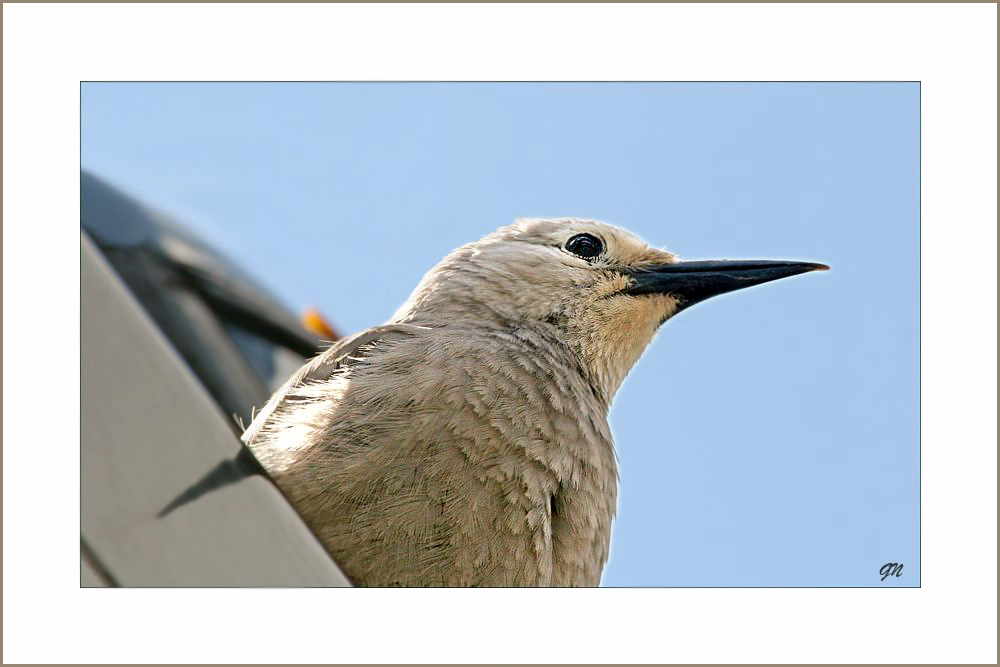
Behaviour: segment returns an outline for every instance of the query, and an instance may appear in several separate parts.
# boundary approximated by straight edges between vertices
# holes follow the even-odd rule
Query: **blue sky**
[[[580,216],[616,223],[685,258],[809,259],[831,264],[831,272],[800,276],[711,299],[668,322],[620,389],[610,415],[620,463],[619,505],[603,585],[732,586],[913,586],[919,584],[919,85],[870,84],[84,84],[82,90],[82,166],[183,221],[247,268],[294,309],[315,305],[345,333],[387,320],[428,268],[451,250],[519,217]],[[879,568],[886,562],[904,563],[903,576],[880,582]]]

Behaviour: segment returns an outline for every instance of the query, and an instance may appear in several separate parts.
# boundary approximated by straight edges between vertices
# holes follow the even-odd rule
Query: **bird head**
[[[608,402],[662,324],[682,310],[711,296],[810,271],[828,269],[825,265],[805,262],[745,260],[679,261],[672,253],[650,246],[626,230],[594,220],[567,218],[559,219],[523,219],[453,251],[424,277],[409,299],[397,312],[392,321],[435,326],[458,324],[471,327],[531,328],[551,335],[572,349]]]

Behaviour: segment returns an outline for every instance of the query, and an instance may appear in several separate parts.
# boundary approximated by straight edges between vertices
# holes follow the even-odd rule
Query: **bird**
[[[520,219],[450,253],[424,276],[407,301],[385,323],[339,341],[305,364],[271,397],[242,435],[242,440],[355,586],[598,586],[607,559],[618,486],[617,458],[607,415],[614,395],[661,325],[686,308],[715,295],[827,267],[814,262],[741,260],[684,261],[619,227],[587,218]]]

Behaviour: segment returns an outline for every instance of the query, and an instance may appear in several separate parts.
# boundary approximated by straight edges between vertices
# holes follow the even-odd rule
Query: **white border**
[[[4,587],[4,662],[370,661],[996,662],[996,24],[995,5],[395,5],[3,5]],[[82,79],[640,79],[921,80],[923,84],[923,331],[923,589],[916,590],[615,590],[600,591],[78,590],[78,81]]]

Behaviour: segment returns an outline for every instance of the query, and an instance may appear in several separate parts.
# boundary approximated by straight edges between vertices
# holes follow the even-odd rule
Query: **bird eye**
[[[567,241],[565,246],[566,250],[580,257],[587,259],[595,257],[601,253],[604,249],[602,241],[593,235],[584,233],[573,236]]]

